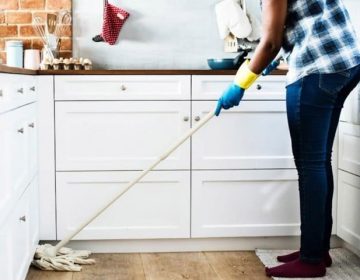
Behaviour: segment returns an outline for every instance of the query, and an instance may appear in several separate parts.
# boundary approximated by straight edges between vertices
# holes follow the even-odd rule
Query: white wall
[[[95,35],[100,33],[102,21],[102,6],[103,0],[73,0],[74,28],[74,56],[79,56],[92,58],[98,67],[113,69],[208,69],[206,58],[223,57],[232,57],[236,55],[223,53],[223,44],[219,37],[215,16],[214,7],[220,0],[153,0],[149,1],[141,0],[111,0],[110,3],[115,3],[126,10],[131,14],[124,26],[117,45],[111,46],[104,43],[95,43],[90,39]],[[257,1],[251,0],[247,2],[249,11]]]
[[[359,37],[360,37],[360,18],[358,14],[360,10],[360,1],[358,0],[343,0],[344,3],[348,10],[353,24]]]
[[[206,59],[217,57],[234,57],[234,54],[227,54],[223,52],[223,44],[219,37],[215,16],[214,7],[221,0],[153,0],[149,1],[141,0],[110,0],[110,2],[120,6],[131,14],[124,26],[117,45],[111,46],[104,43],[95,43],[90,39],[101,32],[103,0],[73,0],[74,27],[74,56],[88,57],[94,60],[96,68],[119,69],[208,69]],[[360,18],[357,14],[360,9],[360,0],[343,0],[348,9],[354,25],[360,37]],[[248,10],[260,14],[258,10],[258,0],[247,0]]]

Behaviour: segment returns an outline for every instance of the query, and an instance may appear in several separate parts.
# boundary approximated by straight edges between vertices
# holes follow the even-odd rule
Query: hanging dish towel
[[[215,9],[218,26],[219,32],[221,39],[225,39],[229,34],[230,32],[238,38],[246,38],[252,32],[252,28],[249,20],[247,16],[245,11],[243,11],[238,3],[234,0],[224,0],[217,4],[216,3]]]
[[[118,38],[123,25],[129,16],[130,14],[126,11],[109,3],[108,0],[105,0],[104,5],[103,23],[102,30],[102,34],[94,37],[93,41],[97,42],[104,41],[111,45],[115,44]]]
[[[254,1],[240,0],[240,4],[249,19],[252,28],[252,32],[246,37],[247,40],[252,41],[256,41],[260,39],[262,30],[261,21],[261,6],[259,1]]]

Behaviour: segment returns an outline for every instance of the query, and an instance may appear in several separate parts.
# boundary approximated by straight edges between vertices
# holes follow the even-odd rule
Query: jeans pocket
[[[339,72],[327,74],[319,74],[319,88],[325,92],[326,93],[331,95],[335,95],[341,91],[347,84],[351,79],[352,73],[353,72],[349,69],[350,70],[346,70]]]

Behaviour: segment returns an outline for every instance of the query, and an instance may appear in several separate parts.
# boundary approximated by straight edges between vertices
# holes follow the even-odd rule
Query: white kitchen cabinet
[[[357,125],[349,123],[345,123],[341,122],[339,126],[339,168],[342,170],[347,171],[356,175],[360,176],[360,125]]]
[[[191,88],[190,76],[166,75],[128,75],[105,76],[55,76],[55,96],[56,100],[189,100]]]
[[[74,238],[78,240],[101,239],[140,239],[163,238],[190,238],[190,171],[155,171],[150,173],[126,193],[108,209]],[[126,186],[129,181],[136,177],[140,173],[132,171],[125,172],[57,172],[57,233],[58,239],[62,239],[67,234],[74,230],[78,225],[93,214]]]
[[[339,171],[338,182],[338,227],[337,232],[339,237],[343,239],[360,250],[360,221],[359,217],[360,209],[360,177],[354,175],[343,171]]]
[[[360,125],[360,86],[357,86],[350,94],[347,98],[344,105],[341,115],[340,120],[344,122],[356,124]]]
[[[291,142],[289,134],[286,113],[286,106],[284,101],[242,101],[240,105],[230,110],[223,110],[218,118],[215,118],[192,137],[192,169],[245,169],[288,168],[295,168],[291,148]],[[194,123],[209,112],[209,110],[213,110],[216,102],[195,101],[192,103],[193,121]]]
[[[8,74],[0,74],[0,113],[5,113],[3,112],[9,111],[24,105],[36,101],[36,81],[35,77],[31,76],[20,75]]]
[[[192,171],[192,216],[191,237],[219,237],[262,236],[275,236],[298,235],[300,222],[297,174],[295,170],[233,170],[215,171]]]
[[[146,168],[190,127],[190,102],[186,101],[115,101],[111,102],[107,101],[86,102],[79,101],[75,102],[56,102],[56,167],[58,171],[109,170],[138,170]],[[157,167],[159,169],[190,169],[190,142],[189,140]]]
[[[218,100],[224,90],[233,82],[234,76],[228,75],[218,75],[214,76],[210,75],[193,75],[192,78],[192,100]],[[261,77],[256,81],[254,85],[247,90],[244,95],[243,100],[286,100],[285,82],[286,80],[285,76],[282,76],[271,76]]]
[[[32,258],[39,240],[38,217],[38,207],[37,192],[38,188],[36,179],[34,180],[22,195],[20,199],[16,202],[16,206],[5,222],[0,225],[0,245],[1,249],[0,254],[0,261],[1,279],[8,280],[20,280],[25,279]]]
[[[36,135],[29,126],[29,123],[35,122],[36,113],[35,110],[35,103],[32,104],[22,107],[4,114],[0,115],[1,151],[0,165],[2,170],[0,171],[1,177],[1,193],[5,194],[1,196],[0,201],[1,212],[0,215],[0,221],[6,217],[14,202],[19,197],[35,174],[37,166],[36,159],[30,157],[36,157],[35,142]]]

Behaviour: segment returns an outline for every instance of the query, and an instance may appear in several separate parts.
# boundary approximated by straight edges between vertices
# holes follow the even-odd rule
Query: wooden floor
[[[82,271],[77,273],[65,272],[52,272],[40,271],[34,268],[30,269],[26,280],[129,280],[175,280],[179,279],[206,280],[270,280],[265,275],[263,265],[257,257],[254,252],[195,252],[193,253],[157,253],[135,254],[94,254],[93,257],[97,261],[96,265],[84,266]]]

